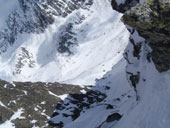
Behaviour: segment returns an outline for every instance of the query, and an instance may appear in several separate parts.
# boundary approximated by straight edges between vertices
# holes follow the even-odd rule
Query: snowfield
[[[0,57],[0,66],[4,68],[0,68],[0,78],[9,81],[29,81],[36,82],[34,81],[53,82],[61,82],[82,85],[94,85],[96,77],[98,79],[102,78],[104,74],[108,71],[122,58],[122,54],[128,43],[129,33],[126,28],[124,24],[120,20],[122,14],[112,10],[111,6],[109,1],[105,0],[99,1],[100,0],[95,0],[94,4],[90,8],[89,10],[80,9],[75,11],[66,18],[56,17],[55,24],[49,26],[45,33],[39,34],[23,34],[19,36],[19,37],[12,47],[9,48],[6,53],[2,54]],[[73,23],[74,25],[72,30],[75,34],[77,44],[71,47],[72,55],[64,54],[57,52],[58,43],[60,34],[63,30],[62,28],[69,24],[69,23]],[[86,18],[79,24],[74,24],[75,22],[79,20],[82,16]]]

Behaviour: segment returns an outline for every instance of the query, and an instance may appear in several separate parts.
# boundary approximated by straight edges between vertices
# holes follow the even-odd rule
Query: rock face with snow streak
[[[97,101],[102,101],[105,97],[105,95],[98,91],[92,91],[85,87],[86,88],[78,87],[80,86],[62,84],[58,83],[46,83],[38,82],[34,83],[28,82],[23,83],[21,82],[17,82],[9,83],[5,81],[0,80],[0,128],[6,128],[4,127],[12,128],[12,124],[14,128],[23,128],[28,127],[30,128],[35,127],[46,128],[50,128],[55,125],[51,122],[49,122],[49,120],[52,115],[55,116],[57,112],[53,113],[53,112],[56,107],[60,111],[65,108],[71,108],[73,112],[71,115],[66,115],[66,111],[61,114],[65,114],[65,118],[70,116],[75,120],[79,115],[80,111],[82,111],[79,105],[81,104],[82,108],[87,107],[91,104]],[[61,107],[61,103],[68,98],[68,104],[74,103],[78,107],[74,107],[66,105]],[[83,98],[88,98],[89,100],[90,101],[83,102]],[[21,111],[17,115],[18,111]]]
[[[169,34],[170,36],[169,17],[170,16],[169,14],[170,10],[169,5],[170,5],[170,1],[163,1],[149,0],[149,1],[142,5],[139,5],[134,7],[128,11],[127,11],[123,17],[123,21],[127,24],[138,30],[139,34],[143,37],[148,41],[151,48],[152,48],[152,52],[147,56],[151,56],[156,67],[160,72],[166,71],[170,69],[170,64],[169,66],[170,60],[170,54],[169,50],[170,46],[170,41]]]
[[[169,15],[169,0],[162,1],[156,0],[150,0],[145,3],[136,5],[126,12],[123,17],[123,21],[127,24],[128,29],[131,34],[128,46],[125,50],[124,56],[128,63],[126,69],[127,77],[129,82],[134,89],[136,99],[136,103],[131,104],[132,109],[127,110],[126,113],[116,125],[113,122],[111,126],[115,128],[134,127],[134,128],[139,127],[143,127],[150,128],[154,127],[159,128],[169,127],[169,122],[166,120],[169,120],[169,116],[168,116],[170,112],[166,106],[169,106],[169,91],[170,87],[169,80],[169,73],[164,71],[169,70],[169,38],[167,34],[169,33],[168,29],[169,23],[167,17],[164,15]],[[128,100],[126,106],[131,102]],[[120,110],[119,108],[120,112],[126,110]],[[156,114],[161,116],[155,116],[155,114]],[[163,71],[165,73],[159,73]]]

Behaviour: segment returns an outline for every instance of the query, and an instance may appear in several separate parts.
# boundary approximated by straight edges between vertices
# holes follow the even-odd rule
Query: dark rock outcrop
[[[106,122],[108,122],[119,121],[122,117],[123,116],[118,113],[114,113],[110,115],[109,115],[106,120]]]
[[[123,19],[124,23],[129,25],[137,30],[141,36],[145,38],[149,43],[149,45],[152,49],[152,51],[150,54],[155,65],[158,71],[162,72],[170,69],[170,17],[170,1],[168,0],[149,0],[149,1],[143,4],[140,4],[134,7],[133,7],[124,14]]]
[[[50,118],[49,124],[53,126],[58,126],[60,128],[64,127],[66,125],[70,122],[74,121],[75,120],[79,117],[81,113],[85,112],[85,110],[92,108],[92,105],[95,104],[102,102],[106,97],[106,94],[99,92],[101,91],[93,90],[87,90],[87,93],[83,94],[79,93],[80,94],[70,94],[65,101],[62,101],[57,105],[56,110],[53,114],[51,120]],[[66,120],[68,121],[65,121]],[[64,122],[66,123],[63,123]]]
[[[128,10],[132,7],[139,3],[139,0],[125,0],[125,2],[118,4],[116,0],[112,0],[111,2],[113,9],[118,11],[122,13],[123,13]]]
[[[25,83],[19,82],[15,82],[12,84],[1,80],[0,83],[0,124],[2,124],[11,118],[18,110],[22,109],[22,114],[21,112],[20,118],[12,119],[11,121],[14,125],[17,128],[30,128],[34,126],[41,127],[41,128],[45,127],[46,128],[51,126],[48,126],[48,122],[55,109],[57,105],[61,100],[59,95],[68,94],[73,94],[71,95],[77,94],[81,94],[80,90],[82,90],[82,88],[78,86],[69,85],[56,83],[48,83],[48,84],[40,82],[33,83],[29,82],[23,82]]]
[[[80,115],[82,113],[87,109],[91,108],[93,104],[96,104],[101,102],[106,98],[106,94],[102,93],[97,90],[92,90],[87,87],[82,88],[82,87],[75,85],[69,85],[57,83],[48,83],[38,82],[34,83],[30,82],[15,82],[11,83],[4,81],[0,80],[0,125],[10,120],[16,128],[29,128],[34,127],[47,128],[56,127],[61,128],[66,124],[65,119],[66,120],[71,119],[70,122],[76,120]],[[21,110],[20,116],[14,119],[11,118],[18,110]],[[64,102],[62,97],[65,97]]]

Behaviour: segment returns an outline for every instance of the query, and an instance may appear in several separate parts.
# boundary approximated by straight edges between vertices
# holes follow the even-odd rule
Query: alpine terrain
[[[0,128],[169,128],[170,124],[170,71],[170,0],[0,0],[0,101]]]

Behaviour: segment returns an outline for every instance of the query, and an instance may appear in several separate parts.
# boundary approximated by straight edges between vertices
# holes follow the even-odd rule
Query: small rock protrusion
[[[106,122],[108,122],[119,121],[122,117],[123,116],[118,113],[114,113],[110,115],[109,115],[106,120]]]

